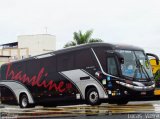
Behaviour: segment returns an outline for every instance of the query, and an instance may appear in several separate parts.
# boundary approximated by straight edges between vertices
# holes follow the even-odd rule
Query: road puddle
[[[50,107],[38,107],[26,109],[20,109],[18,106],[14,107],[11,106],[3,108],[0,109],[1,113],[1,117],[3,118],[7,117],[6,118],[10,117],[11,118],[18,118],[22,119],[26,118],[49,117],[68,117],[81,116],[100,115],[114,115],[118,114],[137,113],[150,113],[159,112],[160,114],[160,105],[158,104],[153,104],[147,103],[149,104],[135,104],[119,105],[103,104],[99,106],[80,105],[66,106]]]

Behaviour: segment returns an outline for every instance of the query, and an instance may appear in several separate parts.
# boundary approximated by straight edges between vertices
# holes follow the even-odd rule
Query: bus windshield
[[[121,50],[117,50],[117,52],[119,52],[124,58],[124,62],[125,63],[121,64],[121,68],[122,74],[123,76],[128,77],[131,79],[138,80],[145,80],[150,79],[150,81],[153,77],[153,76],[150,64],[147,57],[145,55],[143,51],[137,51]]]

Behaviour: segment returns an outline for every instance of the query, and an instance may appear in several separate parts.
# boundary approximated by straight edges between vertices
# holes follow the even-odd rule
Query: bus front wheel
[[[93,106],[96,105],[100,105],[100,101],[98,92],[96,88],[90,88],[87,92],[86,97],[87,103]]]
[[[29,103],[28,98],[26,94],[22,94],[20,97],[20,103],[19,101],[20,107],[21,108],[28,108],[29,107]]]

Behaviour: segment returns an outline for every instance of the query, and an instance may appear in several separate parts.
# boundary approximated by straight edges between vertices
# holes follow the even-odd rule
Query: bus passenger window
[[[117,69],[116,62],[114,58],[115,57],[110,57],[108,58],[107,59],[107,70],[108,74],[110,74],[116,76],[118,75]]]

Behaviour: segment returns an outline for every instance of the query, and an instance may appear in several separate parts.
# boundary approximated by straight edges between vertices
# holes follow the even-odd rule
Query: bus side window
[[[116,62],[114,57],[108,57],[107,60],[107,73],[112,75],[117,76],[118,74],[117,69]]]
[[[60,55],[57,57],[57,65],[58,63],[57,67],[58,71],[62,71],[73,70],[74,68],[74,57],[73,53],[68,54]]]
[[[87,50],[82,50],[77,52],[75,55],[75,67],[78,69],[84,68],[96,65],[94,63],[94,61],[92,57],[90,49],[85,49]]]

